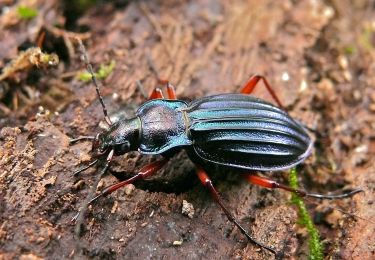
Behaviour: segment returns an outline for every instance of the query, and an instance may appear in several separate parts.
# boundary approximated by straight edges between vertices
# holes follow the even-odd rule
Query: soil
[[[311,134],[315,140],[314,152],[298,169],[301,185],[310,191],[319,193],[340,192],[360,187],[365,191],[348,199],[331,201],[306,201],[325,246],[324,254],[327,259],[375,259],[375,168],[374,164],[375,144],[375,7],[373,2],[364,0],[268,1],[212,1],[121,1],[72,1],[8,0],[0,2],[0,68],[19,55],[20,51],[39,44],[43,51],[56,53],[61,61],[57,67],[28,67],[16,72],[0,82],[0,259],[50,259],[73,258],[140,259],[273,259],[273,255],[246,241],[238,229],[233,226],[196,178],[194,166],[183,151],[175,156],[162,171],[155,176],[118,191],[90,206],[85,218],[85,226],[79,239],[74,236],[74,225],[71,220],[87,196],[98,175],[98,169],[92,168],[76,176],[71,173],[90,162],[90,141],[69,145],[69,139],[83,135],[94,135],[102,130],[103,114],[92,83],[79,81],[76,76],[84,68],[74,37],[79,37],[84,41],[95,70],[115,60],[115,68],[103,82],[102,93],[110,114],[121,111],[130,117],[145,100],[144,93],[150,93],[157,84],[156,76],[150,71],[148,60],[152,60],[161,78],[169,79],[176,87],[178,98],[188,101],[206,95],[237,91],[253,73],[265,75],[292,116],[314,130]],[[256,239],[283,252],[286,259],[305,259],[309,257],[307,231],[299,224],[297,211],[290,201],[290,194],[277,190],[269,190],[249,185],[238,174],[212,169],[214,183],[234,215]],[[132,153],[116,158],[111,167],[111,174],[107,174],[99,184],[98,190],[116,182],[119,175],[130,176],[155,157]],[[29,6],[37,11],[37,16],[22,20],[17,12],[17,6]],[[263,173],[283,183],[288,182],[288,172]],[[258,86],[254,95],[273,102],[264,87]]]

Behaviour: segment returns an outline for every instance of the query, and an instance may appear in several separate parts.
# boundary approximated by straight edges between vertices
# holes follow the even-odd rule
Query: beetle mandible
[[[249,241],[271,252],[277,257],[282,254],[275,249],[259,242],[247,232],[228,210],[212,182],[205,169],[212,164],[239,170],[250,183],[268,188],[278,188],[295,193],[301,196],[328,199],[336,199],[348,197],[363,190],[359,189],[339,195],[325,195],[308,193],[304,190],[292,188],[267,178],[245,172],[264,171],[275,171],[288,169],[302,162],[310,155],[313,143],[304,126],[287,114],[276,94],[266,79],[259,75],[252,76],[241,90],[241,94],[222,94],[204,97],[188,103],[177,99],[174,88],[169,82],[165,81],[168,96],[166,100],[160,88],[155,88],[151,94],[148,101],[141,105],[133,118],[120,120],[112,124],[102,98],[96,78],[82,42],[78,40],[83,59],[90,74],[103,110],[104,117],[110,128],[94,136],[88,136],[72,139],[72,143],[83,140],[92,140],[92,155],[96,159],[87,166],[74,173],[77,174],[94,165],[99,161],[105,159],[105,164],[102,170],[102,175],[107,169],[114,156],[122,155],[131,151],[137,151],[142,154],[157,155],[162,155],[163,159],[156,161],[145,166],[134,176],[104,189],[101,193],[91,199],[86,206],[101,197],[107,195],[124,186],[154,174],[164,166],[172,156],[182,149],[186,150],[189,157],[197,166],[197,174],[201,182],[210,192],[213,198],[217,202],[231,222],[239,228]],[[279,107],[249,95],[261,80]],[[80,212],[72,219],[77,220]]]

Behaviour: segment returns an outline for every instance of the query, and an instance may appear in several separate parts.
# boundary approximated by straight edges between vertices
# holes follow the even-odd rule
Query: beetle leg
[[[84,219],[84,215],[88,207],[91,202],[90,198],[95,194],[96,189],[100,181],[109,167],[110,164],[112,160],[114,154],[114,150],[111,150],[108,155],[106,161],[106,163],[104,167],[100,173],[98,177],[90,191],[81,208],[76,215],[72,218],[71,222],[76,222],[75,230],[75,234],[77,238],[80,236],[81,227],[83,224]],[[77,248],[81,247],[80,246],[78,242],[77,244]],[[96,159],[95,162],[97,161]]]
[[[169,81],[167,81],[166,85],[168,97],[169,99],[176,100],[177,98],[175,88],[172,84],[169,83]]]
[[[177,98],[175,88],[168,80],[160,79],[158,79],[158,83],[161,84],[165,85],[166,89],[167,89],[167,93],[168,99],[176,100]]]
[[[264,76],[255,74],[257,75],[252,75],[245,85],[241,90],[240,92],[243,94],[251,94],[259,82],[261,80],[262,80],[266,88],[274,100],[278,105],[280,107],[285,110],[284,107],[280,101],[278,97],[273,89]]]
[[[148,99],[150,100],[155,99],[163,99],[164,97],[164,96],[161,89],[157,87],[151,92],[151,93]]]
[[[212,182],[207,174],[203,168],[199,167],[198,168],[197,174],[201,182],[210,192],[213,198],[220,206],[226,215],[229,221],[230,221],[236,225],[240,230],[248,239],[250,241],[258,246],[267,250],[268,250],[273,253],[276,257],[280,255],[280,253],[276,251],[276,250],[261,243],[256,240],[247,232],[233,216],[226,207],[224,203],[219,194],[213,185]]]
[[[134,176],[126,180],[110,186],[106,188],[99,194],[91,199],[84,202],[84,206],[78,212],[71,220],[72,223],[76,221],[76,225],[75,230],[76,237],[80,237],[80,232],[83,221],[84,216],[83,216],[88,206],[94,202],[101,197],[107,195],[128,184],[130,184],[137,180],[142,179],[151,175],[155,173],[163,167],[167,163],[169,159],[164,159],[149,164],[145,166]],[[93,188],[97,189],[96,188],[101,178],[104,174],[108,168],[113,155],[113,149],[107,159],[107,162]]]
[[[177,99],[175,89],[175,87],[167,81],[164,81],[164,80],[160,82],[167,82],[165,83],[167,90],[168,99],[176,100]],[[153,99],[157,99],[164,98],[164,96],[161,89],[157,87],[152,91],[152,92],[150,96],[149,95],[149,100]]]
[[[132,183],[138,180],[143,179],[155,173],[159,170],[167,163],[169,159],[165,158],[164,159],[151,163],[143,167],[137,174],[132,177],[128,179],[112,185],[106,188],[99,194],[90,200],[89,205],[91,204],[99,198],[103,196],[105,196],[111,193],[124,186]]]
[[[323,199],[340,199],[349,197],[355,194],[364,191],[361,189],[356,189],[352,191],[346,193],[335,195],[326,195],[309,193],[304,190],[300,189],[295,189],[289,186],[281,184],[277,182],[267,178],[251,174],[244,174],[244,177],[251,183],[260,186],[273,189],[277,189],[277,188],[292,192],[302,197],[311,197]]]

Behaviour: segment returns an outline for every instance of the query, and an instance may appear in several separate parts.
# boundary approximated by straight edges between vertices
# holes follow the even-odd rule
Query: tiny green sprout
[[[18,14],[22,19],[29,20],[37,16],[38,15],[38,11],[36,9],[29,7],[23,6],[19,6],[17,9]]]
[[[110,64],[107,65],[101,64],[99,70],[96,72],[94,72],[95,77],[102,80],[106,78],[111,74],[114,69],[116,64],[115,60],[111,60]],[[87,72],[82,72],[78,74],[77,77],[80,81],[86,82],[91,80],[91,74]]]
[[[43,53],[42,52],[41,59],[42,64],[45,64],[49,66],[56,66],[59,62],[59,58],[55,53],[47,54]]]
[[[350,55],[355,54],[357,51],[355,46],[351,45],[350,45],[344,48],[344,50],[345,54]]]
[[[371,41],[371,39],[374,33],[374,29],[372,28],[373,27],[368,25],[364,27],[361,34],[360,33],[359,40],[358,38],[360,44],[364,49],[369,50],[373,50],[374,47]]]
[[[300,224],[306,227],[310,237],[309,242],[309,247],[310,253],[309,259],[314,260],[319,260],[323,259],[323,246],[320,240],[319,232],[314,225],[310,215],[307,210],[303,200],[297,195],[293,193],[292,198],[292,203],[296,205],[298,209],[299,213]],[[298,187],[297,171],[295,167],[290,170],[289,182],[291,187],[297,189]]]

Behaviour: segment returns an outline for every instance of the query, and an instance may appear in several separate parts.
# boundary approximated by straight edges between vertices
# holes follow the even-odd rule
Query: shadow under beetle
[[[204,169],[213,164],[239,170],[250,183],[268,188],[278,188],[304,196],[327,199],[335,199],[348,197],[363,190],[357,189],[345,194],[335,195],[312,194],[300,189],[295,189],[264,177],[257,176],[253,173],[243,173],[258,171],[274,171],[288,169],[304,161],[310,154],[313,143],[304,126],[292,118],[285,112],[279,99],[265,78],[259,75],[252,76],[241,90],[241,94],[223,94],[204,97],[188,103],[177,99],[174,88],[168,81],[163,81],[166,86],[168,98],[164,98],[162,91],[158,88],[154,89],[147,102],[140,106],[134,118],[120,120],[115,123],[111,122],[99,90],[97,82],[83,44],[79,41],[82,56],[88,71],[91,75],[109,129],[94,136],[86,136],[71,140],[72,143],[83,140],[92,140],[92,153],[95,160],[74,174],[79,173],[94,165],[100,160],[105,162],[101,175],[105,173],[113,157],[121,155],[131,151],[137,151],[143,154],[162,155],[163,159],[156,161],[145,166],[131,178],[105,188],[102,192],[88,201],[86,207],[101,197],[107,195],[124,186],[154,174],[164,166],[172,156],[182,149],[186,150],[191,160],[196,164],[198,169],[197,174],[201,182],[210,192],[215,201],[220,205],[229,220],[238,227],[248,240],[262,248],[271,252],[277,257],[281,257],[281,252],[256,240],[247,232],[228,210]],[[261,80],[279,107],[249,95]],[[73,219],[82,218],[79,212]],[[75,231],[79,233],[79,228]]]

